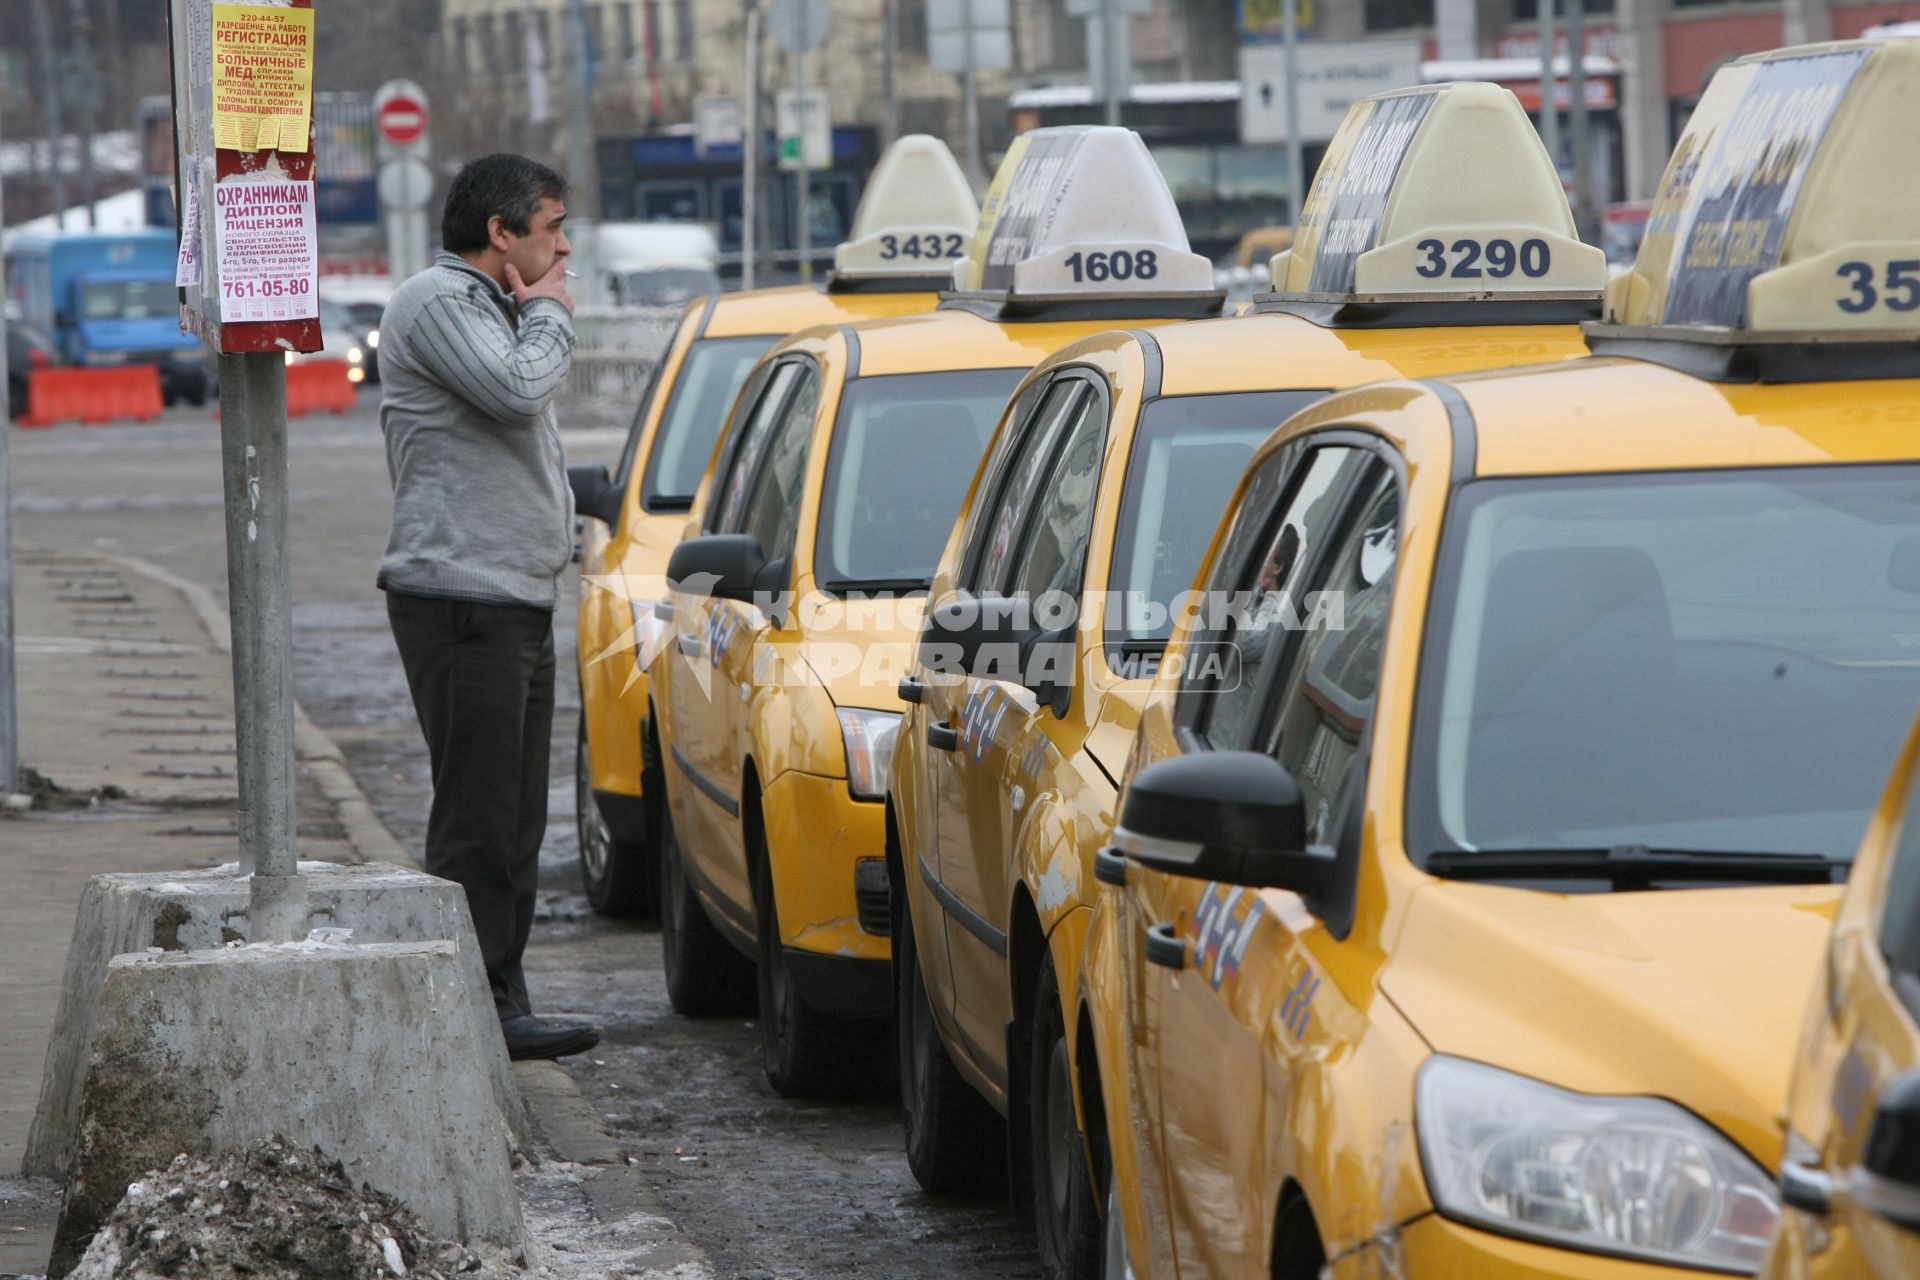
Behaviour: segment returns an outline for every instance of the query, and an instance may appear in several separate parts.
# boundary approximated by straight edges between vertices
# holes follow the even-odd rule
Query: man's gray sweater
[[[551,403],[568,375],[573,342],[571,316],[559,300],[536,297],[521,310],[493,279],[455,255],[441,252],[432,267],[404,282],[391,297],[381,323],[382,420],[394,493],[390,539],[377,576],[381,589],[408,594],[552,609],[556,603],[556,578],[571,559],[573,510],[562,445]]]

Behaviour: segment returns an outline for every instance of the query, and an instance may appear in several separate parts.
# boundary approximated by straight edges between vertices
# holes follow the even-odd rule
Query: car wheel
[[[1131,1265],[1129,1248],[1124,1229],[1124,1222],[1118,1201],[1116,1174],[1110,1170],[1107,1177],[1106,1208],[1103,1230],[1101,1273],[1103,1280],[1134,1280],[1134,1271]]]
[[[922,1188],[933,1194],[976,1193],[1003,1187],[1006,1151],[1006,1121],[957,1073],[939,1033],[918,959],[910,911],[901,909],[896,920],[893,939],[896,986],[896,1035],[906,1153],[911,1171]],[[903,882],[895,892],[906,893]]]
[[[1027,1089],[1032,1138],[1029,1144],[1035,1222],[1043,1273],[1051,1280],[1094,1280],[1100,1273],[1102,1237],[1099,1207],[1074,1106],[1074,1082],[1056,973],[1048,957],[1036,984],[1027,1058]]]
[[[580,860],[586,895],[595,910],[608,916],[651,920],[657,916],[657,897],[660,876],[647,843],[621,840],[615,836],[593,793],[589,738],[583,711],[577,737],[576,764],[576,822]]]
[[[809,1006],[797,987],[785,954],[765,841],[749,852],[754,864],[754,894],[757,916],[757,975],[760,1032],[766,1076],[774,1091],[785,1097],[853,1096],[871,1092],[883,1081],[888,1069],[888,1025],[885,1019],[840,1019],[826,1016]]]
[[[661,831],[660,888],[664,966],[670,1003],[676,1012],[695,1017],[752,1014],[754,1007],[754,985],[750,962],[715,929],[686,876],[670,816],[663,818]]]

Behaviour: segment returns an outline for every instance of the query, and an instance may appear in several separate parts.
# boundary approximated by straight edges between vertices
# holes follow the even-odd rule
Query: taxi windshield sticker
[[[1691,171],[1670,173],[1668,181],[1649,223],[1673,226],[1675,255],[1663,317],[1668,324],[1701,323],[1738,327],[1747,324],[1747,286],[1755,277],[1778,266],[1787,226],[1817,148],[1869,50],[1856,49],[1809,57],[1780,59],[1759,64],[1730,114],[1706,125],[1711,131],[1706,138],[1683,137],[1679,148],[1700,157]]]
[[[1378,99],[1338,168],[1322,177],[1303,212],[1302,240],[1312,233],[1312,271],[1307,288],[1310,293],[1353,293],[1358,258],[1377,245],[1381,223],[1397,172],[1415,136],[1437,97],[1433,92]]]
[[[1072,184],[1059,181],[1088,135],[1078,130],[1029,134],[1014,141],[1018,160],[1011,151],[983,204],[969,274],[968,289],[1005,293],[1013,290],[1015,269],[1029,254],[1030,245],[1048,230],[1048,217],[1059,207]]]

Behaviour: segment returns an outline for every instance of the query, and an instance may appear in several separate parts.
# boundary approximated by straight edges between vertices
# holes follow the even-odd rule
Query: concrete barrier
[[[203,871],[93,876],[83,894],[64,973],[60,1002],[22,1169],[26,1177],[65,1178],[80,1114],[82,1086],[109,962],[116,956],[159,948],[168,952],[207,950],[247,938],[247,880],[231,865]],[[464,894],[458,885],[411,869],[382,864],[349,866],[309,861],[298,864],[307,879],[312,910],[310,927],[336,926],[354,929],[354,943],[397,943],[442,940],[454,943],[472,1024],[477,1030],[475,1061],[490,1083],[492,1096],[511,1133],[523,1144],[529,1142],[525,1109],[511,1073]]]
[[[120,955],[110,961],[100,991],[80,1118],[49,1272],[57,1278],[70,1270],[129,1185],[149,1170],[165,1168],[179,1152],[214,1157],[277,1133],[342,1162],[354,1185],[364,1183],[399,1199],[450,1240],[518,1247],[524,1234],[505,1126],[493,1099],[480,1047],[491,1027],[477,1027],[457,945],[439,941],[380,945],[289,943]]]

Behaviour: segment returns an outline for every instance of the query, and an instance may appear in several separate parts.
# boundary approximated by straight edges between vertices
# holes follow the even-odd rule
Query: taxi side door
[[[1295,1118],[1266,1114],[1269,1104],[1286,1105],[1299,1060],[1320,1042],[1323,970],[1306,940],[1326,941],[1324,926],[1295,895],[1168,875],[1135,866],[1129,875],[1128,966],[1154,1060],[1143,1077],[1158,1085],[1158,1133],[1148,1138],[1160,1155],[1175,1254],[1181,1275],[1240,1274],[1268,1267],[1279,1171],[1266,1168],[1265,1135]],[[1391,584],[1399,498],[1395,471],[1361,443],[1330,437],[1293,446],[1266,465],[1292,471],[1286,503],[1268,510],[1261,536],[1230,537],[1209,587],[1227,591],[1241,610],[1190,650],[1176,717],[1184,750],[1267,750],[1294,771],[1306,800],[1309,839],[1358,855],[1362,758]],[[1322,614],[1329,592],[1347,608]],[[1362,561],[1372,578],[1360,584]]]
[[[703,888],[736,903],[735,889],[744,894],[744,854],[739,852],[738,790],[725,785],[729,719],[739,694],[726,664],[742,620],[734,602],[717,599],[697,591],[674,591],[673,641],[657,661],[668,663],[666,765],[685,786],[670,787],[674,824],[681,838],[684,863]],[[752,406],[723,440],[701,527],[702,534],[736,530],[751,484],[804,372],[802,361],[781,360],[753,375],[739,403]],[[738,864],[738,885],[717,872]],[[750,916],[738,923],[750,928]]]
[[[935,799],[934,864],[928,867],[943,917],[941,942],[948,964],[923,963],[935,1007],[951,1014],[967,1059],[997,1083],[1005,1085],[1007,905],[1011,871],[1008,860],[1011,820],[1003,791],[1001,742],[1008,717],[1034,708],[1032,693],[1010,680],[969,675],[958,680],[936,680],[927,685],[929,794]],[[1014,445],[996,465],[977,519],[970,520],[957,582],[976,599],[1003,592],[1013,576],[1025,533],[1071,443],[1084,455],[1086,431],[1093,430],[1095,466],[1105,415],[1089,378],[1068,372],[1052,379],[1024,418],[1016,421]]]

